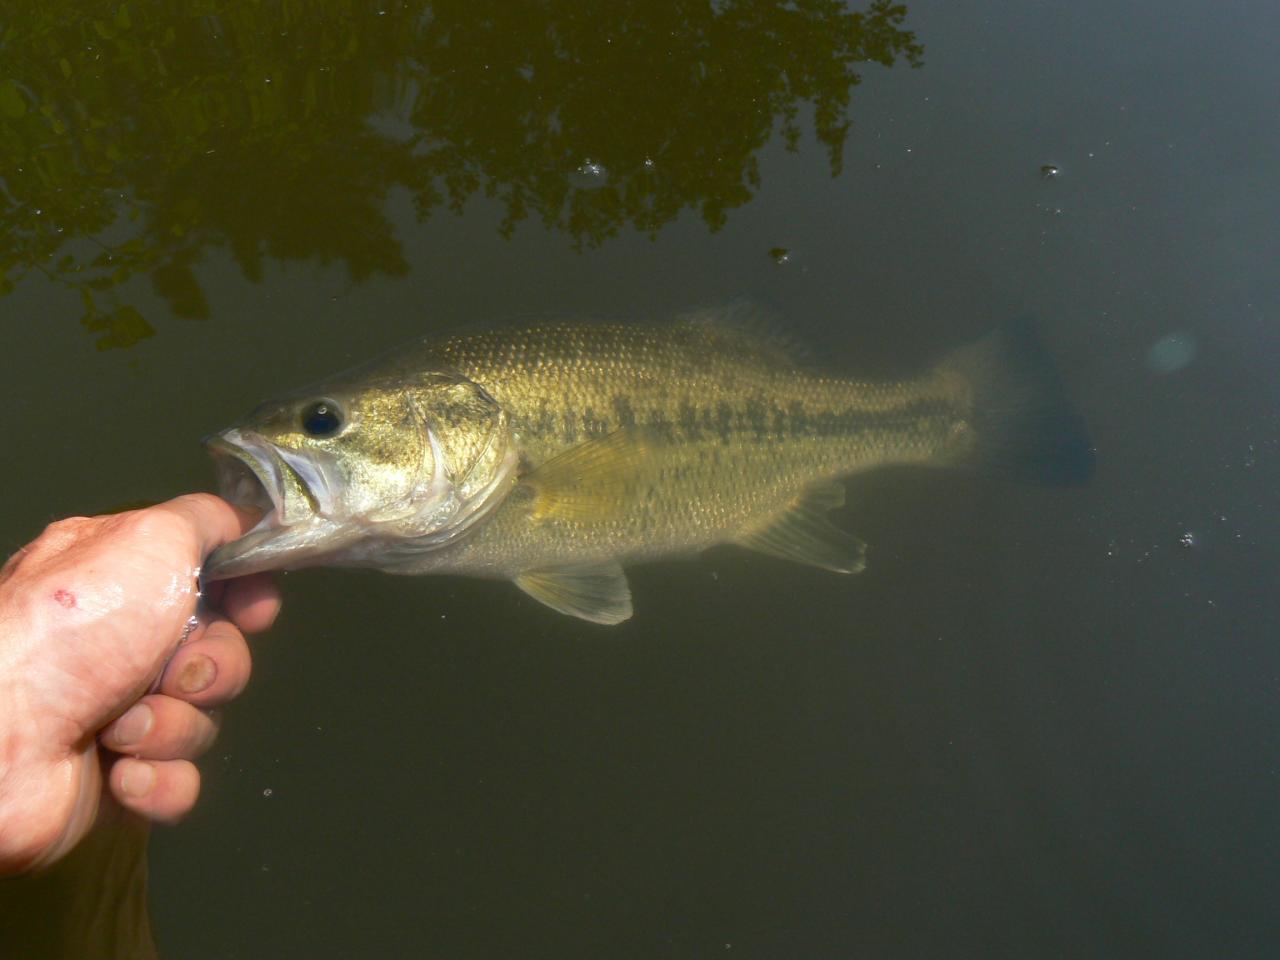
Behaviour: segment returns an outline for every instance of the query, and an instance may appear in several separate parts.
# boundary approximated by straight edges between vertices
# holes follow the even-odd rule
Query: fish
[[[827,514],[844,503],[844,478],[894,464],[981,472],[1044,485],[1083,484],[1092,474],[1095,454],[1084,421],[1068,399],[1056,369],[1028,320],[1010,323],[950,352],[913,378],[862,381],[822,369],[751,304],[730,304],[649,323],[537,319],[425,338],[259,406],[243,421],[205,440],[217,464],[219,493],[229,502],[263,511],[257,527],[208,556],[202,572],[207,580],[320,565],[374,568],[397,574],[453,574],[507,580],[555,611],[600,624],[618,624],[634,614],[625,566],[692,554],[725,543],[834,572],[853,575],[865,568],[867,544],[831,522]]]

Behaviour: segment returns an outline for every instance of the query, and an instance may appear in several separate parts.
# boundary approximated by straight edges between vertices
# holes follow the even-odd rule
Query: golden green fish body
[[[508,413],[527,473],[572,448],[634,429],[644,440],[646,453],[634,462],[617,508],[586,520],[539,518],[516,496],[481,528],[431,564],[464,572],[511,576],[527,568],[615,559],[623,562],[692,553],[762,527],[791,507],[807,488],[887,463],[925,463],[954,454],[966,435],[967,386],[959,378],[936,372],[911,381],[864,383],[804,371],[787,350],[767,339],[704,319],[656,326],[565,324],[523,326],[450,339],[429,350],[430,357],[482,385]]]
[[[892,382],[861,382],[811,370],[774,337],[752,333],[733,308],[696,314],[658,325],[564,322],[529,323],[419,343],[269,403],[209,441],[220,462],[222,495],[265,512],[256,529],[211,554],[204,570],[213,579],[312,564],[362,566],[409,574],[440,572],[507,578],[553,609],[601,623],[618,623],[633,612],[623,563],[692,553],[725,542],[843,573],[862,569],[864,544],[831,524],[824,514],[844,501],[839,478],[886,464],[968,465],[1041,482],[1073,482],[1087,476],[1092,457],[1085,430],[1063,398],[1052,368],[1028,327],[1010,327],[954,352],[917,378]]]

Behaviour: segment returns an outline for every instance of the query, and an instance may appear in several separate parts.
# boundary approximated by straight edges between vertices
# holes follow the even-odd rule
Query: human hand
[[[279,595],[268,578],[250,577],[217,585],[205,599],[219,604],[226,617],[197,624],[179,648],[197,604],[196,574],[204,557],[217,546],[241,536],[257,519],[211,495],[194,493],[140,511],[55,522],[0,569],[0,875],[48,865],[67,853],[92,826],[103,791],[103,767],[110,795],[124,807],[152,820],[175,821],[191,809],[199,791],[199,773],[191,761],[212,743],[217,726],[206,710],[237,696],[249,678],[250,657],[243,633],[266,629],[279,611]]]

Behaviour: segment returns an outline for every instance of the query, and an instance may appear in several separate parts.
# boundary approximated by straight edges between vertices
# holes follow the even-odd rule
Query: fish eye
[[[321,400],[311,404],[303,409],[301,416],[301,424],[304,431],[312,437],[323,438],[333,436],[341,427],[343,423],[341,412],[336,404],[328,400]]]

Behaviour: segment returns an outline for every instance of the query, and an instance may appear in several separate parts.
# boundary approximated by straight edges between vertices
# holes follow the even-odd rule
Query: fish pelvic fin
[[[838,482],[817,484],[807,489],[783,512],[760,527],[738,535],[732,542],[745,548],[787,560],[835,572],[851,574],[861,572],[865,567],[866,544],[860,539],[834,526],[825,515],[827,511],[843,506],[845,498],[844,485]]]
[[[1005,325],[944,358],[937,371],[940,376],[954,379],[970,396],[969,414],[949,463],[1027,483],[1056,486],[1083,484],[1091,478],[1094,466],[1094,450],[1084,420],[1069,402],[1057,371],[1029,319],[1020,319]]]
[[[515,578],[516,585],[528,595],[556,611],[598,624],[613,625],[631,618],[633,611],[630,589],[626,576],[618,563],[608,562],[603,564],[566,566],[525,571]]]
[[[573,523],[587,523],[610,519],[627,504],[632,482],[640,465],[650,453],[650,444],[643,429],[637,428],[621,428],[601,438],[579,444],[539,465],[521,480],[521,495],[528,498],[534,520],[560,520]]]

